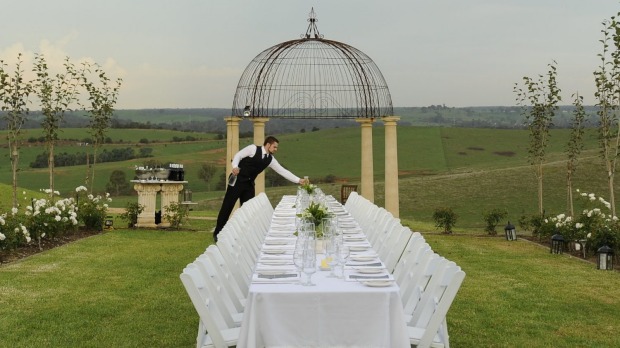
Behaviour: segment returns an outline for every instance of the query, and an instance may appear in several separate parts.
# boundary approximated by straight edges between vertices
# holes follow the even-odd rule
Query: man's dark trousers
[[[217,236],[227,222],[233,210],[237,200],[239,199],[242,206],[247,201],[255,197],[255,188],[254,181],[250,180],[247,178],[238,177],[238,179],[235,186],[227,186],[227,190],[224,197],[221,208],[218,215],[216,227],[214,231],[214,237],[217,241]]]

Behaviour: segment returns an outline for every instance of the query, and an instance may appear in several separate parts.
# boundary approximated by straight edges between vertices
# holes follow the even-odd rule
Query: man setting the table
[[[255,197],[255,179],[267,166],[274,170],[280,175],[293,183],[302,184],[306,183],[307,179],[301,179],[283,167],[279,163],[273,156],[277,152],[279,142],[274,136],[268,136],[265,140],[263,146],[255,145],[250,145],[242,149],[233,156],[232,163],[232,172],[228,182],[229,183],[218,216],[216,226],[214,232],[214,241],[217,242],[218,235],[228,220],[237,201],[239,198],[241,206],[250,199]]]

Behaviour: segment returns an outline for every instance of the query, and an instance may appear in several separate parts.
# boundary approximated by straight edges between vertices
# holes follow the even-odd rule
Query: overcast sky
[[[19,51],[23,53],[29,71],[34,53],[42,53],[51,64],[60,64],[65,56],[76,62],[88,58],[104,66],[110,78],[120,77],[124,80],[117,109],[156,108],[231,108],[238,79],[252,59],[265,49],[281,42],[298,38],[306,31],[308,14],[313,6],[318,20],[317,26],[324,38],[346,43],[364,52],[377,64],[389,86],[394,106],[425,106],[440,104],[457,107],[472,106],[515,105],[514,84],[524,77],[545,74],[549,63],[557,61],[559,86],[562,90],[563,104],[571,104],[571,94],[577,91],[586,98],[586,104],[594,104],[593,72],[600,62],[596,55],[602,52],[602,22],[620,11],[619,0],[274,0],[0,0],[0,58],[12,68]]]

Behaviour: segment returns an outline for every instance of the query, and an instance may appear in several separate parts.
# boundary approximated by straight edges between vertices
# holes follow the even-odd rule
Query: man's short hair
[[[267,136],[265,140],[263,145],[271,144],[275,143],[279,143],[278,139],[277,139],[273,136]]]

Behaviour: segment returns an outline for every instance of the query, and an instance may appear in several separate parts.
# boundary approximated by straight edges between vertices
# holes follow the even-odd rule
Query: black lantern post
[[[556,234],[552,236],[551,241],[550,253],[557,254],[562,254],[563,252],[564,243],[564,239],[562,235]]]
[[[104,221],[104,225],[109,229],[113,227],[113,223],[114,221],[112,216],[106,216],[106,219]]]
[[[512,241],[517,240],[517,236],[515,226],[508,222],[508,224],[504,227],[506,239],[508,241]]]
[[[613,260],[614,254],[613,250],[609,247],[607,246],[603,246],[597,250],[597,269],[602,270],[613,270]]]

